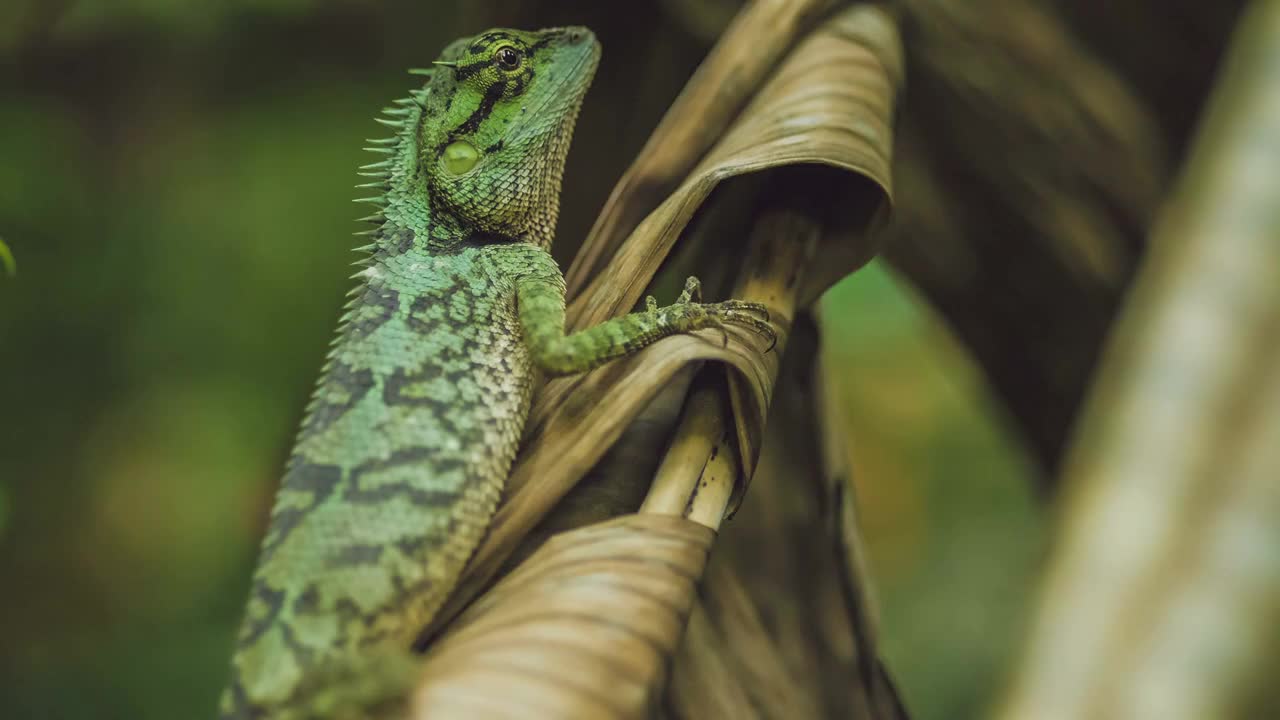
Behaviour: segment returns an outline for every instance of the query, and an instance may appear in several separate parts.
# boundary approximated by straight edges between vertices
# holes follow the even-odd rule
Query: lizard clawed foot
[[[717,306],[728,310],[732,310],[750,314],[767,323],[770,321],[771,317],[767,306],[760,303],[736,300],[728,300],[716,304]]]
[[[702,288],[698,278],[692,276],[687,279],[683,290],[672,309],[681,308],[686,315],[681,325],[685,330],[716,329],[721,335],[721,346],[727,347],[730,333],[727,326],[731,324],[744,327],[765,337],[769,343],[766,353],[772,351],[776,346],[778,338],[776,331],[770,323],[770,314],[766,306],[760,303],[737,300],[729,300],[717,303],[702,303]],[[661,311],[652,295],[645,298],[646,312],[656,313]]]
[[[764,304],[734,300],[730,300],[708,306],[713,310],[713,316],[721,323],[731,323],[745,327],[765,337],[769,342],[766,353],[772,351],[776,346],[778,337],[776,331],[769,322],[770,314]]]

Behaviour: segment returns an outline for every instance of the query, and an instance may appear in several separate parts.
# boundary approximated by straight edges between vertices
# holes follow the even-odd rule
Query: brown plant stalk
[[[1257,2],[1243,18],[1226,67],[1176,191],[1157,224],[1133,294],[1113,337],[1064,476],[1071,493],[1024,661],[1003,707],[1003,718],[1185,719],[1274,716],[1256,706],[1260,697],[1277,700],[1273,682],[1280,658],[1275,629],[1280,613],[1280,362],[1280,158],[1280,1]]]

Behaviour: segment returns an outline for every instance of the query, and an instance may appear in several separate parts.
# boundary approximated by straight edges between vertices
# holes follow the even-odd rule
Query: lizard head
[[[446,49],[428,85],[427,106],[417,131],[418,167],[433,205],[480,231],[549,244],[558,213],[560,184],[569,143],[580,106],[597,67],[601,49],[593,34],[585,28],[558,28],[534,32],[498,29],[455,42]]]

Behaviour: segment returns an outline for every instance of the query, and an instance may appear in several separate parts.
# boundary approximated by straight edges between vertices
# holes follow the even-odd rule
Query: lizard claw
[[[770,352],[776,347],[778,338],[777,332],[770,323],[770,313],[767,307],[761,303],[736,300],[705,304],[701,303],[701,286],[698,278],[690,276],[686,281],[685,286],[674,307],[682,307],[687,314],[684,329],[716,329],[721,335],[721,346],[727,347],[729,339],[728,324],[741,326],[766,338],[769,344],[765,352]],[[652,297],[646,297],[646,308],[651,311],[656,310],[656,303]]]
[[[759,316],[759,319],[767,323],[771,320],[771,316],[767,307],[760,303],[735,300],[729,300],[718,304],[726,310],[732,310]]]
[[[766,353],[772,351],[776,346],[778,338],[777,333],[769,321],[769,312],[765,306],[758,303],[731,300],[714,305],[717,321],[733,323],[747,328],[765,337],[769,342]]]

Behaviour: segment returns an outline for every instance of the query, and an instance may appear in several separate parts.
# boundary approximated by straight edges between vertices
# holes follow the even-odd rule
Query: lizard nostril
[[[584,33],[578,29],[572,29],[568,31],[566,38],[569,44],[578,44],[584,37]]]

